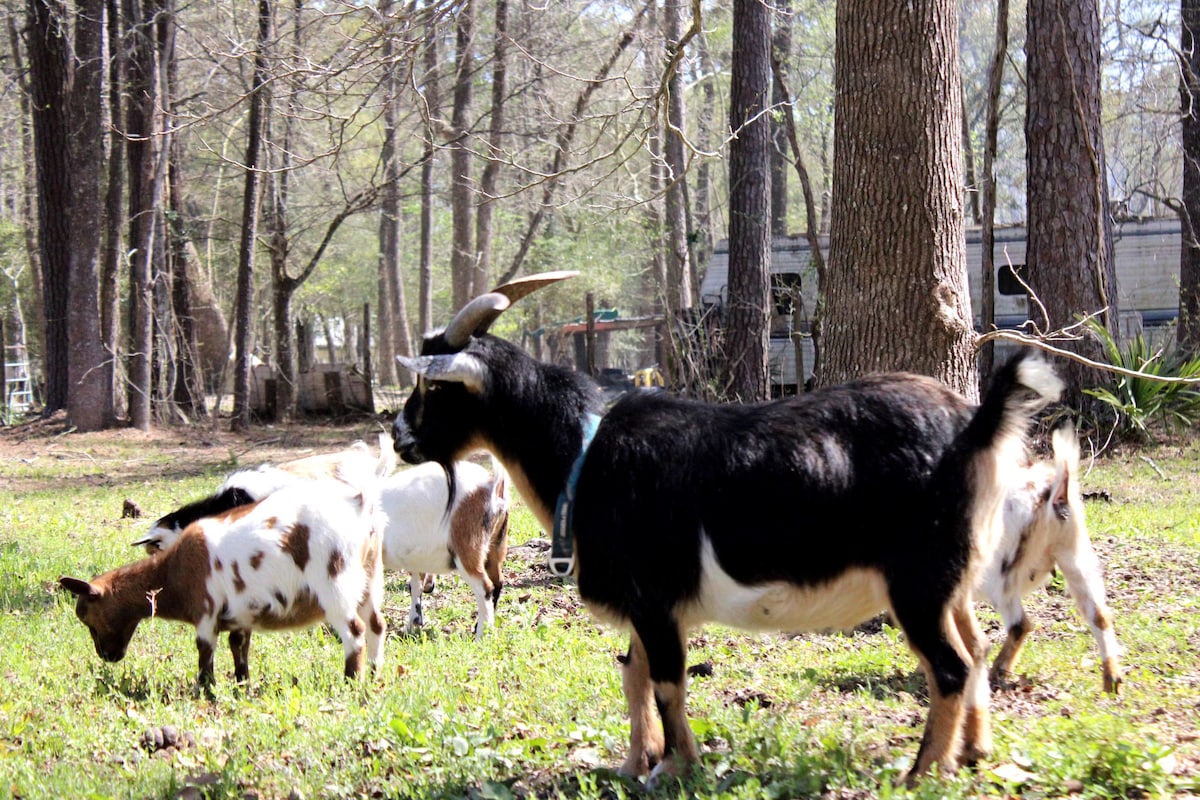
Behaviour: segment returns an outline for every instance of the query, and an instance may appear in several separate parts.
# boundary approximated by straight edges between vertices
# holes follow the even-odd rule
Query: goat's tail
[[[1064,385],[1047,361],[1033,351],[1022,351],[1007,362],[995,373],[987,392],[971,420],[957,438],[942,465],[942,477],[952,485],[957,482],[962,488],[961,501],[969,505],[963,509],[969,516],[972,534],[971,579],[968,585],[974,585],[975,570],[982,561],[982,554],[991,552],[1000,539],[1004,500],[1015,479],[1015,473],[1026,464],[1028,434],[1037,413],[1060,397]]]

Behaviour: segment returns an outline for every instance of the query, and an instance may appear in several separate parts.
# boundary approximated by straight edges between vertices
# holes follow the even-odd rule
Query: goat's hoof
[[[1103,688],[1105,693],[1115,695],[1119,694],[1123,680],[1121,674],[1113,674],[1106,671],[1103,677]]]

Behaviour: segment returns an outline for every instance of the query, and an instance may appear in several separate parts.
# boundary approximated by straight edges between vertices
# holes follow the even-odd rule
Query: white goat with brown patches
[[[411,608],[405,631],[410,633],[423,624],[422,583],[428,575],[457,573],[472,589],[477,605],[475,636],[478,640],[494,624],[495,612],[502,586],[501,565],[507,553],[508,509],[507,475],[497,461],[493,461],[494,477],[479,465],[464,461],[454,463],[452,483],[441,466],[433,463],[401,470],[382,483],[381,504],[387,519],[383,548],[385,568],[410,573]]]
[[[1106,599],[1102,568],[1089,539],[1079,481],[1079,447],[1073,425],[1057,428],[1052,437],[1052,459],[1033,463],[1018,473],[1018,481],[1005,498],[1003,536],[983,570],[981,592],[1002,617],[1007,635],[990,673],[994,684],[1010,673],[1031,626],[1024,613],[1021,598],[1046,583],[1056,566],[1062,570],[1070,593],[1093,634],[1100,652],[1104,691],[1116,694],[1121,683],[1120,651]]]
[[[378,482],[394,469],[395,463],[390,437],[382,433],[379,440],[380,452],[378,456],[372,454],[367,444],[360,441],[343,450],[306,456],[276,465],[264,464],[258,467],[236,471],[227,477],[215,494],[187,504],[157,519],[146,534],[133,543],[152,554],[170,546],[188,525],[200,518],[224,513],[236,507],[261,500],[271,493],[304,480],[336,479],[359,491],[376,491]]]
[[[77,597],[76,614],[90,631],[98,656],[109,662],[121,661],[140,621],[154,616],[195,625],[199,661],[198,682],[207,689],[213,682],[214,648],[220,631],[228,631],[236,681],[247,681],[251,631],[309,626],[323,620],[340,636],[345,651],[345,676],[354,678],[361,672],[364,654],[376,668],[381,665],[386,627],[382,614],[383,584],[381,549],[383,521],[375,496],[334,480],[308,480],[280,489],[260,501],[190,523],[166,550],[88,581],[64,577],[59,584]]]

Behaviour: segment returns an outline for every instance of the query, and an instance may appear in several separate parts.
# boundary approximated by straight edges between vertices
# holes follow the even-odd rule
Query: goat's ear
[[[158,534],[150,533],[131,543],[131,546],[143,546],[152,547],[152,551],[158,551],[163,549],[161,538]]]
[[[413,358],[397,355],[397,362],[414,373],[434,381],[463,383],[470,392],[479,393],[483,390],[487,371],[486,366],[476,357],[466,353],[458,353],[450,355],[422,356]]]
[[[97,598],[101,594],[100,590],[88,581],[67,577],[61,577],[59,582],[61,587],[66,590],[79,597],[86,597]]]

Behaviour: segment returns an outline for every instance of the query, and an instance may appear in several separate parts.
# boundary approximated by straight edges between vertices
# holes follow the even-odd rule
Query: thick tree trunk
[[[1114,268],[1111,257],[1111,236],[1101,118],[1100,31],[1099,7],[1096,0],[1030,0],[1027,10],[1027,111],[1026,116],[1028,224],[1026,262],[1030,287],[1044,307],[1049,320],[1033,319],[1052,330],[1074,325],[1080,315],[1097,314],[1111,332],[1117,332],[1118,310]],[[1067,389],[1064,401],[1077,408],[1083,400],[1082,389],[1106,379],[1072,361],[1062,366]],[[1088,338],[1067,344],[1079,353],[1095,358],[1102,354],[1098,343]]]
[[[44,409],[47,414],[66,408],[69,392],[69,338],[67,322],[69,300],[71,223],[67,210],[72,196],[67,115],[67,41],[64,3],[43,0],[28,0],[30,85],[37,180],[39,256],[43,271],[44,371],[45,386]]]
[[[824,386],[874,372],[904,370],[934,376],[968,397],[978,397],[972,321],[967,282],[963,228],[961,110],[956,0],[935,0],[914,4],[892,0],[841,0],[836,9],[835,148],[830,254],[822,320],[823,353],[816,382]]]
[[[104,0],[75,0],[74,40],[76,61],[69,99],[70,205],[67,214],[70,227],[69,304],[67,325],[69,342],[68,361],[69,390],[67,408],[71,424],[81,431],[94,431],[109,426],[113,420],[112,363],[105,350],[101,335],[99,296],[99,266],[102,223],[100,185],[104,138],[101,126],[101,93],[103,68]]]
[[[732,397],[748,403],[769,397],[768,344],[770,316],[769,265],[771,250],[770,221],[770,194],[769,119],[766,113],[771,93],[771,40],[770,11],[761,0],[733,0],[733,60],[730,95],[730,125],[736,135],[730,145],[729,265],[725,391]]]
[[[1183,163],[1183,182],[1182,203],[1180,211],[1182,234],[1180,273],[1179,320],[1177,327],[1177,341],[1182,349],[1189,354],[1200,354],[1200,0],[1181,0],[1181,81],[1180,85]]]

